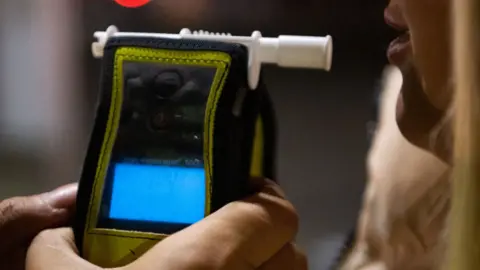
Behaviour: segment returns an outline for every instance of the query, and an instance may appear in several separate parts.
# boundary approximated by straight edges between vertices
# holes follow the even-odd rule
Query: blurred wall
[[[21,194],[28,194],[49,189],[61,183],[77,181],[76,173],[80,167],[78,163],[82,146],[77,142],[83,129],[80,116],[84,104],[80,102],[82,95],[82,81],[79,57],[76,46],[82,46],[76,41],[79,34],[78,7],[74,1],[56,1],[52,0],[18,1],[2,0],[0,12],[0,153],[0,198]]]
[[[91,57],[90,46],[93,31],[105,30],[108,25],[115,24],[123,31],[177,32],[184,27],[244,35],[248,35],[254,30],[260,30],[264,36],[275,36],[281,34],[320,35],[331,34],[334,39],[334,58],[332,71],[328,73],[314,70],[290,70],[267,66],[264,70],[264,76],[274,100],[279,119],[279,180],[300,213],[301,225],[298,241],[310,257],[311,269],[327,269],[346,235],[355,225],[365,179],[364,160],[368,145],[366,123],[373,119],[374,93],[380,73],[385,63],[384,53],[390,35],[383,23],[383,8],[387,1],[282,0],[244,1],[198,0],[155,0],[145,7],[133,10],[121,8],[109,0],[95,1],[60,1],[52,0],[18,1],[8,0],[9,5],[1,9],[2,46],[0,68],[2,79],[0,105],[0,180],[0,198],[10,195],[39,191],[77,179],[93,118],[93,109],[98,94],[99,62]]]

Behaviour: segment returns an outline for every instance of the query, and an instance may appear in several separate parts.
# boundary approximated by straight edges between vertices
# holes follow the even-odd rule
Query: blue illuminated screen
[[[114,219],[182,224],[192,224],[204,218],[206,189],[205,180],[205,172],[203,168],[172,167],[168,166],[129,164],[122,163],[114,165],[112,193],[109,214],[109,218]]]

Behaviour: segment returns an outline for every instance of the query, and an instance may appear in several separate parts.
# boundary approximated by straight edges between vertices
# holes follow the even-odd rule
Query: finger
[[[290,243],[285,246],[268,261],[261,266],[258,270],[308,270],[308,262],[307,258],[301,250],[294,244]]]
[[[255,269],[268,260],[296,236],[298,225],[298,217],[293,206],[279,194],[278,186],[266,180],[261,192],[241,201],[232,202],[203,220],[178,233],[167,238],[154,247],[135,263],[138,269],[189,269],[188,265],[195,265],[199,269],[227,269],[231,270],[244,269]],[[167,258],[168,265],[164,264],[161,258]]]
[[[75,199],[77,188],[76,184],[71,184],[43,194],[25,197],[14,197],[0,202],[0,239],[2,239],[2,244],[0,247],[0,252],[4,249],[8,248],[13,245],[19,245],[31,240],[35,235],[44,229],[65,225],[69,218],[75,203]]]
[[[271,180],[260,177],[252,177],[250,180],[250,186],[254,193],[260,192],[264,192],[274,196],[277,196],[282,198],[286,198],[286,194],[285,193],[280,187],[278,184]]]
[[[78,251],[75,245],[73,231],[69,228],[58,228],[43,231],[36,236],[32,242],[28,250],[26,260],[26,265],[25,269],[46,270],[74,269],[91,270],[96,270],[101,269],[84,260],[78,256]]]

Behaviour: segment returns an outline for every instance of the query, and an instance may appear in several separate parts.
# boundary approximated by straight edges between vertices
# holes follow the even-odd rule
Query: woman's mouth
[[[387,52],[387,56],[390,63],[397,66],[402,66],[407,59],[408,59],[411,48],[411,41],[410,34],[408,31],[401,35],[391,42],[388,48]]]
[[[390,26],[402,34],[397,38],[391,42],[389,47],[387,51],[387,56],[390,63],[401,67],[408,58],[408,55],[411,49],[411,41],[410,34],[408,30],[408,26],[405,21],[400,11],[397,6],[392,5],[387,8],[384,13],[385,22]]]

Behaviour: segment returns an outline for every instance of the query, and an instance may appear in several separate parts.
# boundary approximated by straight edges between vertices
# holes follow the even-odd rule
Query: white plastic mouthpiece
[[[333,44],[331,36],[321,37],[281,35],[277,38],[264,38],[259,31],[254,31],[251,36],[233,36],[228,33],[212,33],[205,31],[195,31],[193,32],[188,29],[182,29],[179,34],[119,32],[115,26],[109,26],[105,32],[95,32],[94,36],[98,40],[92,44],[92,53],[95,58],[99,58],[103,57],[103,50],[106,43],[110,37],[150,37],[178,39],[185,38],[191,39],[227,42],[244,44],[249,50],[249,85],[252,90],[257,88],[262,64],[275,64],[281,67],[292,68],[304,68],[330,70],[332,64]]]

